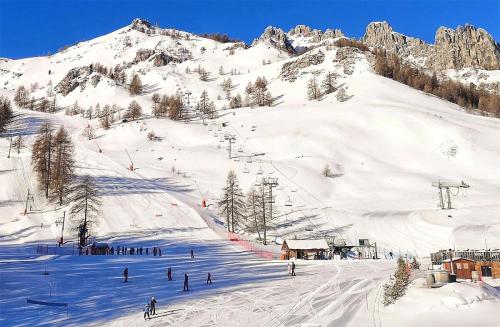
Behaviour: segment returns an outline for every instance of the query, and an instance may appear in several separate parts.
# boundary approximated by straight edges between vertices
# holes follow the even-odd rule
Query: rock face
[[[181,59],[170,55],[163,51],[158,50],[146,49],[139,49],[136,53],[134,60],[132,61],[135,65],[139,62],[148,61],[152,61],[154,66],[165,66],[171,62],[180,63],[186,59]]]
[[[416,58],[429,56],[432,52],[432,47],[420,39],[409,37],[393,31],[392,27],[386,22],[373,22],[367,26],[365,34],[362,39],[363,43],[370,47],[377,48],[382,48],[389,52],[392,52],[397,54],[404,59],[412,56]]]
[[[422,66],[433,70],[458,69],[471,67],[492,70],[500,69],[500,46],[485,30],[469,25],[463,27],[459,26],[456,30],[442,27],[436,32],[435,45],[430,45],[419,39],[406,36],[393,31],[392,27],[386,22],[375,22],[368,25],[362,41],[367,45],[374,48],[382,48],[389,52],[396,53],[403,59],[407,59],[411,58]]]
[[[468,67],[482,68],[489,70],[495,70],[500,69],[500,45],[493,39],[489,33],[482,29],[469,25],[460,26],[455,30],[443,27],[439,28],[436,33],[435,39],[434,52],[432,63],[433,68],[438,69],[458,69]]]
[[[146,32],[148,30],[152,28],[152,26],[150,22],[144,19],[137,18],[132,21],[131,25],[130,25],[132,29],[142,32]]]
[[[320,42],[327,39],[332,38],[336,38],[344,36],[340,29],[327,29],[324,33],[320,30],[316,29],[312,29],[308,26],[304,25],[298,25],[293,28],[287,33],[287,37],[291,38],[299,36],[306,37],[310,37],[313,42]]]
[[[278,49],[286,51],[293,54],[295,51],[293,47],[287,37],[287,36],[282,29],[269,26],[264,30],[263,34],[252,42],[252,46],[261,43],[266,43]]]
[[[154,51],[155,50],[149,49],[139,49],[136,53],[136,55],[133,61],[135,63],[142,62],[140,61],[145,61],[151,57],[153,55]]]
[[[85,85],[92,71],[89,66],[85,66],[81,67],[78,67],[70,69],[64,78],[55,86],[54,90],[59,93],[65,96],[70,93],[74,90],[81,85]]]
[[[301,56],[297,59],[293,61],[288,62],[283,65],[281,71],[280,76],[283,80],[290,81],[295,81],[300,70],[301,70],[312,65],[317,65],[323,62],[325,57],[324,53],[321,50],[316,53],[308,53]]]

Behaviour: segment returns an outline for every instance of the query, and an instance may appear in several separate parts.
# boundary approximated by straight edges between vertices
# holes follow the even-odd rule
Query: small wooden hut
[[[304,240],[290,239],[283,241],[282,248],[281,259],[286,260],[293,258],[300,259],[321,259],[325,258],[327,253],[330,249],[325,239],[314,239]]]

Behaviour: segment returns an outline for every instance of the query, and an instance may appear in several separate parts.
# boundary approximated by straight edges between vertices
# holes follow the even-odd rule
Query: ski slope
[[[174,94],[178,89],[191,92],[194,100],[206,89],[218,109],[218,118],[203,124],[199,118],[185,123],[151,117],[151,92],[131,98],[126,89],[104,78],[96,87],[86,86],[58,99],[59,106],[71,106],[76,100],[82,106],[116,104],[126,107],[133,98],[141,104],[146,115],[137,122],[115,123],[108,131],[100,128],[97,120],[16,109],[16,118],[0,141],[0,307],[0,324],[8,326],[37,325],[89,325],[142,326],[141,307],[152,294],[158,299],[161,316],[150,321],[150,325],[245,325],[280,326],[317,325],[400,325],[405,313],[403,305],[380,309],[381,284],[394,269],[393,261],[298,262],[298,277],[291,279],[286,273],[286,263],[263,260],[221,237],[220,228],[214,231],[209,223],[218,219],[216,203],[230,168],[235,171],[245,192],[263,176],[278,178],[275,227],[269,234],[270,244],[276,238],[336,237],[352,242],[365,237],[376,243],[381,257],[388,252],[423,256],[442,248],[500,248],[500,142],[500,120],[466,113],[462,108],[374,74],[367,54],[353,53],[353,74],[345,73],[343,65],[336,61],[338,48],[319,47],[310,53],[324,52],[324,62],[300,69],[294,83],[279,78],[282,64],[298,59],[263,43],[228,54],[227,45],[194,36],[177,41],[168,36],[148,35],[126,27],[102,37],[79,44],[53,56],[0,62],[0,93],[12,98],[17,86],[38,82],[37,96],[45,94],[48,80],[55,86],[71,68],[97,62],[110,66],[133,60],[138,49],[151,48],[172,51],[181,46],[191,50],[193,59],[157,68],[149,62],[140,62],[127,69],[127,74],[139,73],[144,84],[159,94]],[[161,246],[164,254],[161,258],[128,256],[82,257],[67,255],[34,256],[35,244],[55,244],[61,229],[55,222],[68,208],[48,203],[38,190],[30,163],[30,148],[39,126],[46,121],[67,127],[75,144],[77,175],[93,175],[101,192],[103,204],[93,235],[100,241],[123,246]],[[220,83],[230,76],[235,87],[231,94],[243,94],[246,84],[264,75],[276,101],[274,107],[228,109]],[[316,73],[319,81],[326,71],[336,72],[350,99],[339,103],[333,93],[317,101],[306,101],[306,83]],[[472,187],[453,195],[453,211],[437,209],[437,190],[430,185],[437,180],[467,181]],[[484,301],[454,308],[466,322],[498,305],[498,300],[484,295]],[[26,305],[26,298],[69,303],[69,312]],[[10,136],[25,136],[26,149],[7,157]],[[189,273],[194,290],[186,294],[180,291],[182,273]],[[211,72],[209,81],[201,82],[192,70],[200,65]],[[229,132],[237,138],[229,160],[224,137]],[[81,134],[88,123],[96,128],[96,137],[90,141]],[[29,215],[23,216],[28,188],[34,197]],[[125,266],[130,268],[130,284],[121,284],[121,273]],[[333,169],[334,178],[324,178],[320,172],[327,163]],[[422,316],[423,322],[446,324],[436,315]],[[171,265],[177,280],[167,284],[165,273]],[[213,273],[214,285],[204,286],[207,271]],[[145,135],[152,130],[162,140],[150,142]],[[417,289],[408,301],[425,301]],[[70,218],[64,238],[73,240]],[[198,258],[188,259],[189,249],[194,248]],[[134,163],[134,171],[128,170],[130,162],[127,151]],[[220,77],[217,72],[222,64],[226,73]],[[270,251],[279,251],[279,245],[271,244]],[[209,208],[201,208],[201,200],[206,200]],[[441,295],[445,297],[456,290],[450,289]],[[233,68],[241,74],[227,74]],[[491,327],[500,322],[492,318]]]

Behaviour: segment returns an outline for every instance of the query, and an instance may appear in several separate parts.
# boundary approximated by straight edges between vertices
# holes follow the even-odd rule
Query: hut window
[[[468,270],[469,268],[468,263],[463,263],[463,269],[464,269]]]
[[[457,263],[456,265],[458,270],[462,269],[462,264],[461,263]]]

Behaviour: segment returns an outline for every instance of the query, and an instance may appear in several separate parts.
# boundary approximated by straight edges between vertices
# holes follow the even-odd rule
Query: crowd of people
[[[162,256],[162,251],[160,247],[153,247],[151,252],[148,247],[125,247],[117,246],[116,248],[113,246],[109,247],[109,245],[104,243],[101,244],[97,243],[93,243],[93,244],[84,248],[79,248],[79,255],[150,255],[150,251],[153,256]]]

